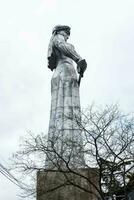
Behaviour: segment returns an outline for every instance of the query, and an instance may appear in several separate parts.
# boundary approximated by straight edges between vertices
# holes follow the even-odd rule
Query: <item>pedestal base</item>
[[[52,171],[52,172],[45,170],[43,171],[38,171],[37,176],[37,200],[97,200],[99,197],[99,195],[93,186],[85,179],[73,173],[65,173],[57,171]],[[84,176],[89,180],[97,187],[98,187],[98,179],[97,170],[95,169],[77,169],[79,170],[75,170],[75,171]]]

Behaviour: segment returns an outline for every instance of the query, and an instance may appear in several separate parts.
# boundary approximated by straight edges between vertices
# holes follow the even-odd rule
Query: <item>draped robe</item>
[[[80,128],[78,124],[80,121],[80,102],[78,80],[78,76],[76,71],[74,67],[74,62],[78,62],[81,58],[77,53],[74,48],[74,46],[66,42],[63,35],[57,34],[51,40],[51,50],[54,51],[56,58],[56,67],[53,74],[51,81],[51,108],[49,125],[48,136],[48,148],[52,151],[48,153],[46,160],[46,168],[55,168],[54,163],[58,162],[58,164],[65,166],[65,164],[62,159],[60,159],[58,155],[60,155],[70,166],[75,167],[82,167],[84,163],[83,147],[82,146],[83,142],[82,141],[82,137]],[[56,154],[52,152],[56,150]]]

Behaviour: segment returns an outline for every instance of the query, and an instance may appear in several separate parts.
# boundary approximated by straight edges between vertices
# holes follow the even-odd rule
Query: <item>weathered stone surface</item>
[[[66,178],[64,174],[60,172],[56,171],[51,172],[45,171],[39,171],[37,175],[37,200],[96,200],[99,196],[97,192],[91,184],[90,184],[84,179],[75,175],[70,173],[66,173],[67,178]],[[78,172],[85,176],[90,180],[98,187],[98,181],[97,170],[95,169],[80,169],[76,171]],[[76,183],[81,187],[82,187],[86,190],[88,190],[92,192],[93,193],[84,192],[86,191],[82,190],[75,186],[71,185],[67,185],[67,179],[68,177],[68,180],[71,180]]]

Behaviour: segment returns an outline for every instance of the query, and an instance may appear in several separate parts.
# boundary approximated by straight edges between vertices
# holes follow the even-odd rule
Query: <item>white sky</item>
[[[132,0],[50,0],[0,0],[0,113],[0,161],[5,165],[8,161],[8,157],[16,150],[20,137],[26,135],[26,131],[31,130],[36,133],[44,132],[47,133],[49,119],[50,103],[50,82],[52,73],[47,67],[47,48],[53,27],[58,24],[68,25],[72,26],[71,35],[69,42],[73,44],[80,55],[87,60],[88,68],[82,81],[80,90],[81,98],[81,106],[86,107],[94,101],[97,104],[105,105],[103,104],[119,103],[121,109],[127,112],[134,112],[134,94],[133,90],[134,84],[134,28],[134,1]],[[19,200],[17,195],[18,191],[17,187],[11,183],[0,174],[0,200]]]

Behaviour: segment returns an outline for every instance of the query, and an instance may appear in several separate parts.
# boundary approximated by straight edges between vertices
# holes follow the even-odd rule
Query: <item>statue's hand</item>
[[[81,75],[79,76],[83,77],[83,75],[87,67],[87,63],[85,59],[81,59],[83,60],[78,61],[77,66],[77,72]]]

